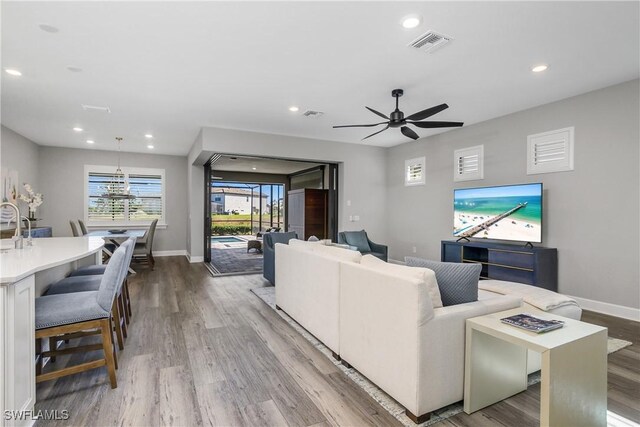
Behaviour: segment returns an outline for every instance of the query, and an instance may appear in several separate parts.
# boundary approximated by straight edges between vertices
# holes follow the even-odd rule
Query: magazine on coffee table
[[[546,320],[538,318],[526,313],[523,313],[500,319],[502,322],[519,328],[538,333],[542,333],[563,327],[564,323],[563,321],[555,320]]]

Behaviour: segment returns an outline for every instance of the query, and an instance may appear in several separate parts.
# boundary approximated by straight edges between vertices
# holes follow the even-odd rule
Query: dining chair
[[[82,235],[87,235],[88,233],[88,231],[83,221],[79,219],[77,221],[79,225],[80,229],[82,233]]]
[[[77,228],[75,223],[71,220],[69,221],[72,232],[73,237],[79,237],[78,229]]]
[[[112,311],[115,306],[115,298],[119,283],[122,279],[123,269],[126,259],[126,249],[122,248],[115,252],[101,279],[99,289],[95,291],[81,292],[42,296],[35,299],[35,322],[36,352],[39,357],[36,367],[36,383],[42,382],[106,366],[110,382],[111,388],[117,388],[117,383],[115,370],[117,366],[113,341]],[[72,353],[94,351],[103,350],[103,358],[43,373],[43,358]],[[59,350],[55,346],[47,351],[42,351],[42,340],[48,338],[82,333],[88,331],[94,331],[101,336],[101,343],[66,348]]]
[[[133,255],[135,257],[140,257],[146,260],[149,264],[152,271],[155,265],[155,261],[152,253],[152,249],[154,237],[158,219],[154,219],[151,224],[149,228],[142,238],[138,239],[136,243]]]
[[[127,239],[121,246],[125,251],[125,261],[123,265],[122,279],[119,283],[116,291],[115,306],[113,314],[113,318],[118,346],[120,350],[124,350],[124,340],[128,335],[127,326],[129,323],[130,313],[130,305],[128,287],[125,291],[126,276],[127,276],[135,243],[135,237]],[[104,272],[103,274],[83,275],[72,275],[50,285],[45,294],[46,295],[55,295],[79,292],[96,291],[99,289]],[[57,346],[58,342],[65,338],[55,337],[50,339],[50,347]],[[109,267],[108,263],[102,270],[105,272]],[[92,271],[97,271],[97,269],[92,269]],[[91,267],[99,267],[97,266],[88,266]]]

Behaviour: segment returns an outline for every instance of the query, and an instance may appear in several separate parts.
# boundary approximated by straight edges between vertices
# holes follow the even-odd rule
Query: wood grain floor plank
[[[268,348],[266,344],[252,328],[246,327],[231,328],[234,332],[234,338],[240,343],[244,343],[245,351],[259,375],[262,383],[266,385],[270,395],[289,424],[294,425],[306,425],[313,424],[326,420],[311,400],[275,356]]]
[[[259,309],[247,309],[242,311],[248,322],[262,338],[272,352],[276,353],[295,349],[309,359],[316,367],[321,372],[327,375],[339,371],[332,361],[319,352],[311,343],[286,322],[282,322],[277,313],[261,301],[259,301]]]
[[[327,420],[335,425],[371,425],[373,421],[372,417],[361,407],[353,406],[351,402],[344,398],[343,391],[337,388],[331,379],[317,370],[311,362],[295,350],[277,354],[280,361],[294,376],[297,382],[308,395]],[[361,390],[360,399],[367,400],[373,399]],[[391,425],[401,425],[398,421],[394,419]]]
[[[160,398],[159,407],[161,425],[166,426],[193,426],[202,424],[202,420],[192,376],[188,367],[182,366],[175,366],[161,369],[159,377]]]
[[[196,385],[196,392],[199,406],[204,426],[243,426],[245,422],[241,412],[232,393],[232,389],[228,385],[224,379],[213,383]]]
[[[208,384],[225,380],[224,372],[212,345],[207,338],[207,329],[202,325],[196,322],[189,320],[183,320],[181,323],[186,349],[193,375],[195,384]]]
[[[159,401],[159,371],[154,353],[134,356],[124,374],[118,375],[120,385],[123,389],[122,396],[122,401],[120,407],[120,415],[118,424],[124,426],[156,426],[160,424]]]
[[[243,410],[243,415],[247,422],[247,425],[258,426],[266,426],[281,427],[290,425],[286,421],[284,417],[280,412],[277,406],[273,401],[270,400],[246,406]]]

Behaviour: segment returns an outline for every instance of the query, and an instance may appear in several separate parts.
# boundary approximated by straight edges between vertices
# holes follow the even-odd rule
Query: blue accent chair
[[[365,231],[361,230],[362,231],[346,231],[338,233],[338,244],[346,244],[356,248],[363,256],[368,254],[373,255],[386,262],[388,259],[388,246],[373,242],[369,239]]]
[[[274,232],[272,233],[265,233],[263,236],[263,277],[271,283],[275,285],[275,243],[283,243],[288,244],[289,240],[298,238],[296,232]]]

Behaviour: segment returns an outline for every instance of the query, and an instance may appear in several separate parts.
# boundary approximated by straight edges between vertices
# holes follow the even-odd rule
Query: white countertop
[[[37,272],[64,264],[83,258],[100,251],[104,244],[104,240],[99,237],[56,237],[52,238],[41,238],[33,239],[33,246],[28,246],[25,239],[23,249],[13,249],[13,242],[9,239],[0,239],[0,245],[3,251],[0,255],[0,284],[4,285],[16,282]],[[5,254],[4,249],[10,249]]]

